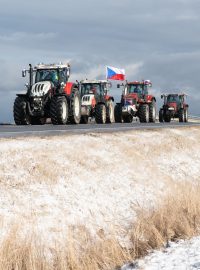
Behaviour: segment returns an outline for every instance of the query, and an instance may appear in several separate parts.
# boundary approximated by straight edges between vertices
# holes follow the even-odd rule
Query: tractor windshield
[[[90,83],[92,84],[87,83],[89,84],[82,84],[81,87],[81,95],[84,96],[82,95],[93,94],[102,95],[103,91],[103,90],[100,84],[96,84]]]
[[[46,81],[50,81],[54,83],[54,84],[58,84],[59,79],[58,74],[58,70],[48,69],[50,70],[37,70],[35,80],[36,84],[37,82]]]
[[[140,94],[142,94],[142,86],[138,84],[134,85],[135,84],[130,84],[129,86],[128,84],[127,90],[127,94],[135,93]]]
[[[178,103],[180,102],[179,96],[177,95],[169,95],[167,98],[167,102],[170,103],[172,102],[173,104],[173,102]]]

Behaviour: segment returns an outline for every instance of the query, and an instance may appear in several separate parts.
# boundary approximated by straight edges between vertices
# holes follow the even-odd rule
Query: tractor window
[[[63,83],[61,82],[66,83],[67,81],[67,70],[65,69],[61,70],[60,69],[59,74],[60,82]]]
[[[169,95],[167,98],[167,102],[174,102],[179,103],[180,101],[178,95],[174,96],[175,95]]]
[[[128,94],[135,93],[142,94],[142,87],[139,85],[129,85],[128,88],[128,92],[127,90]]]
[[[59,83],[58,82],[58,71],[56,70],[37,70],[36,75],[35,82],[38,83],[36,82],[46,81],[50,81],[54,83],[55,84]]]
[[[100,94],[101,90],[101,88],[100,84],[82,84],[81,89],[81,94],[82,96],[88,94]]]

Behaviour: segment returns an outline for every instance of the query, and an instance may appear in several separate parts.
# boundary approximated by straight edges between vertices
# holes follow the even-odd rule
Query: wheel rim
[[[149,120],[149,110],[147,106],[146,108],[146,122],[150,121]]]
[[[63,102],[62,105],[62,118],[65,119],[66,119],[67,111],[67,109],[66,102]]]
[[[110,116],[110,120],[112,123],[114,116],[113,118],[114,114],[114,110],[112,104],[110,104],[110,113],[109,118]]]
[[[153,120],[155,120],[156,116],[156,111],[155,107],[153,107],[152,116]]]
[[[75,116],[78,117],[80,112],[80,102],[78,96],[76,96],[74,102],[74,108]]]
[[[104,124],[106,121],[106,108],[107,107],[103,106],[102,113],[102,120]]]

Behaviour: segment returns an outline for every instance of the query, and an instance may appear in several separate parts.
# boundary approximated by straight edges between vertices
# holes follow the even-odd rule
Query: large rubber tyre
[[[156,102],[153,100],[149,105],[149,122],[151,122],[155,123],[156,121]]]
[[[123,121],[122,111],[122,107],[121,104],[117,103],[115,106],[114,110],[115,122],[120,123],[124,122]]]
[[[43,118],[37,117],[32,117],[31,120],[31,124],[34,125],[43,125],[46,123],[46,119],[44,116]]]
[[[164,122],[163,113],[163,109],[160,109],[159,114],[159,122],[162,123]]]
[[[185,108],[184,113],[184,122],[188,122],[188,108]]]
[[[69,118],[69,122],[72,124],[79,124],[81,119],[81,99],[79,91],[76,89],[72,91],[71,98],[71,107],[70,109],[71,113]]]
[[[171,116],[169,111],[166,111],[164,115],[164,121],[169,123],[170,121],[171,123]]]
[[[106,106],[103,104],[97,104],[95,110],[95,119],[96,123],[101,124],[105,124],[106,122]]]
[[[81,118],[80,123],[83,124],[88,124],[88,118],[89,118],[86,114],[85,116],[81,116]]]
[[[184,122],[184,109],[180,109],[179,112],[179,122]]]
[[[138,111],[139,118],[141,123],[148,123],[149,121],[149,105],[147,104],[141,104],[139,108],[139,113]]]
[[[27,102],[25,97],[19,97],[21,96],[17,97],[16,98],[14,103],[13,110],[14,120],[16,125],[29,125],[30,123],[30,116],[27,114],[26,107]]]
[[[113,123],[115,122],[114,111],[114,105],[112,100],[111,100],[107,103],[106,110],[106,123]]]
[[[67,100],[65,96],[54,96],[52,99],[50,107],[50,113],[52,124],[57,125],[63,125],[67,123],[68,117],[68,105]]]
[[[123,117],[124,123],[131,123],[133,120],[133,116],[129,114],[130,115],[127,115]]]

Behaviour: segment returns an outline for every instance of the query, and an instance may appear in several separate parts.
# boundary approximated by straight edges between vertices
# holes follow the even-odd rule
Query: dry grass
[[[172,191],[159,203],[157,208],[150,211],[139,209],[137,222],[133,226],[130,232],[132,247],[128,248],[124,248],[114,236],[106,237],[103,232],[99,234],[98,239],[93,238],[85,227],[71,227],[63,238],[63,243],[55,243],[55,247],[52,249],[45,248],[36,233],[28,234],[24,237],[18,228],[14,227],[10,232],[1,245],[0,250],[0,270],[22,270],[39,269],[46,270],[63,270],[65,269],[76,270],[114,269],[118,266],[145,255],[151,250],[165,245],[170,240],[174,241],[181,238],[187,238],[195,235],[199,233],[200,221],[200,202],[199,198],[200,190],[200,186],[196,186],[188,183],[179,185],[177,189]]]

